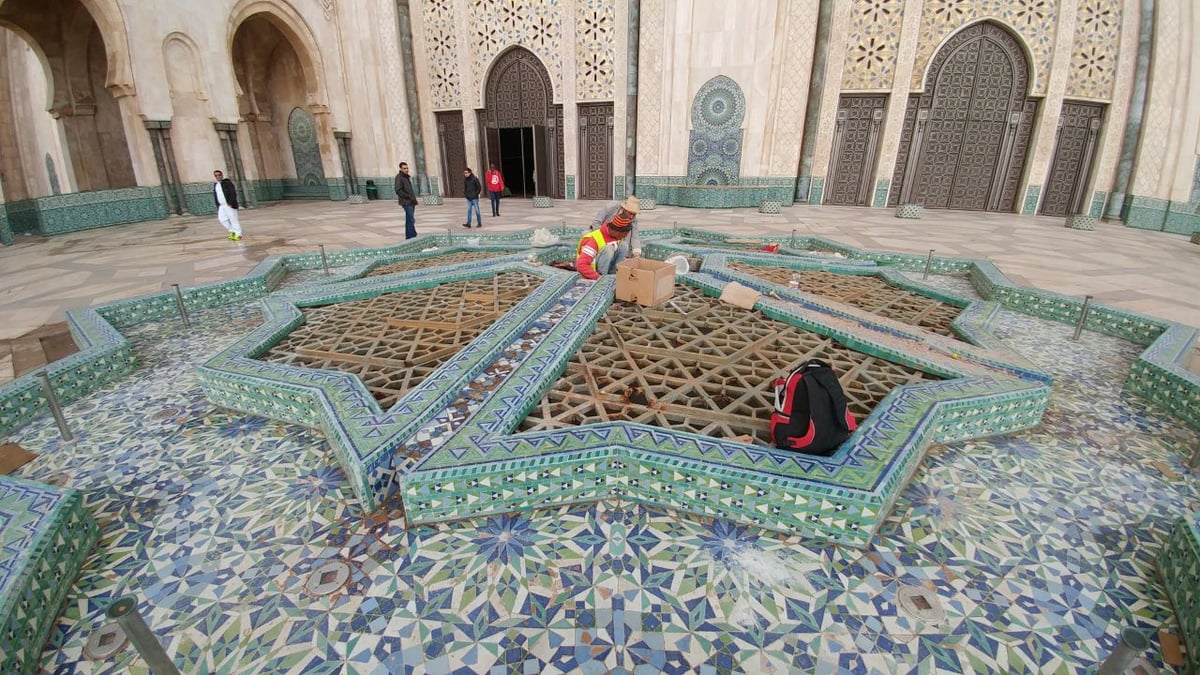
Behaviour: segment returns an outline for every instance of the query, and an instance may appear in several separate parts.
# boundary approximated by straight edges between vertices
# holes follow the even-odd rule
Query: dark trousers
[[[415,229],[415,204],[409,204],[407,205],[401,205],[405,213],[405,238],[410,239],[414,238],[418,235]]]
[[[499,206],[500,202],[501,192],[497,191],[489,191],[492,209],[492,216],[499,216]]]

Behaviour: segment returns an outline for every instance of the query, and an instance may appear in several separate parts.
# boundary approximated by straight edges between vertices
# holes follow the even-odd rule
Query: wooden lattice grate
[[[769,420],[773,405],[773,382],[810,358],[822,358],[833,366],[846,393],[851,410],[860,421],[897,385],[931,379],[935,376],[849,349],[826,337],[767,318],[758,313],[723,304],[693,288],[677,284],[675,298],[657,308],[615,302],[568,365],[562,377],[521,423],[521,430],[553,429],[607,421],[631,421],[723,438],[753,437],[755,443],[769,444]]]
[[[433,288],[385,294],[368,299],[304,308],[307,321],[260,357],[266,360],[309,368],[340,370],[358,376],[385,411],[405,394],[524,298],[542,282],[539,278],[522,273],[505,273],[488,278],[446,283]]]
[[[768,281],[786,286],[793,275],[798,275],[800,290],[854,306],[865,311],[940,334],[954,337],[949,325],[962,313],[960,308],[891,285],[876,276],[848,275],[817,271],[800,271],[779,267],[762,267],[741,263],[730,263],[730,268]]]
[[[495,251],[477,251],[475,252],[462,252],[439,255],[382,265],[375,267],[365,276],[371,277],[441,266],[474,261],[485,260],[511,254],[511,252]]]

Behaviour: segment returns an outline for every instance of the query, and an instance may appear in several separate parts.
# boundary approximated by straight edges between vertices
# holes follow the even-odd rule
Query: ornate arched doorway
[[[927,207],[995,211],[1014,211],[1037,103],[1028,98],[1029,68],[1024,49],[1011,33],[997,24],[983,22],[961,30],[945,43],[930,62],[924,94],[910,96],[894,183],[901,189],[892,193],[892,203],[919,203]]]
[[[523,48],[515,47],[500,54],[493,63],[486,82],[484,110],[478,111],[480,126],[484,133],[483,164],[494,164],[502,169],[508,189],[516,196],[531,196],[538,195],[563,198],[564,170],[562,128],[563,113],[562,106],[553,104],[553,86],[547,69],[533,53]],[[447,167],[447,173],[456,173],[455,167]]]
[[[0,4],[0,81],[8,92],[0,98],[0,173],[4,174],[6,200],[17,201],[52,195],[59,171],[51,182],[43,159],[48,152],[56,161],[67,192],[117,189],[136,186],[137,182],[125,128],[125,116],[117,96],[129,92],[128,82],[116,76],[124,73],[123,36],[112,30],[108,15],[94,15],[88,5],[112,10],[108,3],[73,0],[9,0]]]
[[[243,16],[235,13],[231,43],[234,70],[239,86],[239,107],[248,127],[257,178],[266,180],[267,199],[329,199],[332,190],[326,179],[326,167],[335,166],[330,157],[333,143],[324,96],[319,55],[307,29],[299,19],[286,13],[286,7],[273,7],[263,12],[257,3],[244,3]]]

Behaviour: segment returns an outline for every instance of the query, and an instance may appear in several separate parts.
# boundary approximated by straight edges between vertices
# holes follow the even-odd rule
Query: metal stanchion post
[[[931,268],[933,255],[935,250],[931,249],[929,252],[924,270],[924,273],[922,279],[927,280],[929,273]]]
[[[185,327],[190,327],[190,320],[185,305],[183,296],[179,284],[172,284],[174,290],[176,302],[180,316]]]
[[[154,675],[179,675],[179,671],[171,660],[138,611],[136,600],[131,594],[116,599],[108,608],[106,614],[110,618],[116,620],[151,670]]]
[[[678,237],[679,231],[678,225],[678,221],[676,220],[677,221],[673,221],[673,235],[674,237]]]
[[[321,259],[325,276],[329,276],[330,272],[324,245],[319,245]]]
[[[1113,652],[1106,658],[1097,671],[1097,675],[1122,675],[1138,656],[1145,652],[1149,647],[1149,640],[1142,632],[1132,627],[1125,627],[1121,633],[1121,638]]]
[[[1086,295],[1072,339],[1076,341],[1078,340],[1084,327],[1089,309],[1090,302],[1094,296]]]
[[[43,370],[38,374],[42,391],[46,399],[52,415],[64,440],[68,442],[74,440],[74,436],[65,419],[58,401],[47,371]]]
[[[789,243],[789,247],[795,248],[796,244],[796,230],[792,229],[790,238]]]

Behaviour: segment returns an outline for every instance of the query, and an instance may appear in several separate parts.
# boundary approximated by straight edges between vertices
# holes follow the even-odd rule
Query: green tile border
[[[1179,622],[1182,641],[1186,649],[1186,658],[1190,672],[1200,672],[1200,513],[1191,513],[1180,518],[1167,539],[1157,560],[1158,572]]]
[[[100,538],[99,526],[85,508],[82,493],[10,476],[0,476],[0,500],[9,512],[26,514],[38,520],[35,534],[15,551],[8,546],[0,547],[8,555],[16,556],[5,563],[8,568],[7,583],[0,590],[0,672],[28,674],[38,672],[42,652],[74,582],[88,555]]]

